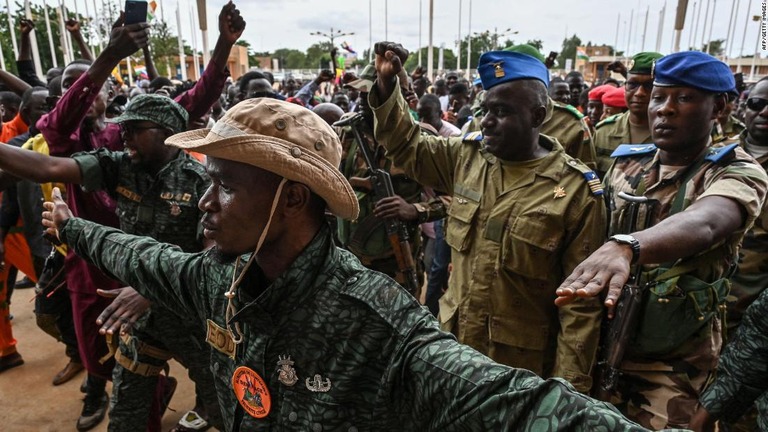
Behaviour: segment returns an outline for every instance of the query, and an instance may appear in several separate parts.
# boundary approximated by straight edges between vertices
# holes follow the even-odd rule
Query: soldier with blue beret
[[[761,166],[736,144],[720,147],[713,147],[710,136],[712,125],[725,106],[727,93],[734,89],[735,83],[729,67],[713,57],[700,52],[681,52],[662,57],[655,62],[652,88],[648,110],[653,143],[620,145],[612,155],[615,160],[604,181],[610,213],[610,239],[578,267],[560,286],[558,304],[562,305],[575,298],[594,296],[607,289],[606,306],[613,310],[623,285],[640,265],[639,287],[648,286],[642,293],[640,318],[629,341],[612,401],[629,417],[650,428],[678,427],[687,428],[701,392],[712,377],[722,345],[722,318],[729,289],[728,279],[737,261],[740,242],[759,215],[768,189],[768,178]],[[622,193],[646,197],[650,202],[635,219],[627,200],[618,195]],[[629,226],[632,219],[648,221]]]
[[[442,328],[453,333],[459,340],[502,363],[531,370],[542,376],[566,378],[580,391],[588,391],[592,384],[590,375],[598,342],[601,308],[597,299],[578,302],[559,310],[554,306],[555,290],[566,274],[604,241],[606,218],[599,180],[587,166],[565,153],[558,141],[540,133],[547,111],[548,70],[540,60],[524,53],[505,51],[488,52],[481,56],[478,71],[486,92],[481,131],[454,138],[427,137],[418,133],[418,127],[409,117],[405,103],[392,80],[401,67],[387,58],[400,48],[393,43],[393,50],[381,46],[377,54],[378,79],[369,99],[376,118],[375,133],[377,141],[387,149],[387,155],[411,177],[420,183],[451,194],[453,198],[446,221],[446,241],[451,248],[453,269],[448,289],[441,299],[439,316]]]

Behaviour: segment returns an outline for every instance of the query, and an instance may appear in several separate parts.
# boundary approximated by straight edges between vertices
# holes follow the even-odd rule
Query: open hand
[[[140,295],[136,290],[131,287],[124,287],[112,290],[106,290],[98,289],[97,293],[101,296],[114,299],[113,303],[106,307],[96,320],[96,324],[100,326],[99,334],[113,334],[119,330],[120,334],[128,333],[136,322],[145,312],[151,305],[150,301]]]

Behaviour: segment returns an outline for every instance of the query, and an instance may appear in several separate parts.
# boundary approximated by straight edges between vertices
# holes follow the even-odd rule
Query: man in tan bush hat
[[[440,330],[429,312],[389,277],[363,267],[352,254],[334,246],[324,213],[326,208],[341,218],[357,218],[357,201],[351,187],[338,170],[342,148],[333,130],[310,110],[285,102],[263,98],[244,101],[233,108],[210,130],[181,133],[166,140],[167,144],[207,154],[207,169],[213,183],[198,204],[205,213],[202,221],[205,236],[215,244],[213,250],[190,254],[148,238],[137,237],[72,216],[56,192],[44,215],[46,226],[78,254],[157,303],[179,310],[186,317],[207,322],[207,341],[212,347],[211,361],[226,430],[525,430],[643,430],[623,419],[614,408],[576,393],[568,383],[557,379],[543,381],[529,371],[498,365]],[[104,327],[120,326],[119,320],[109,319]],[[120,308],[120,296],[113,303]]]

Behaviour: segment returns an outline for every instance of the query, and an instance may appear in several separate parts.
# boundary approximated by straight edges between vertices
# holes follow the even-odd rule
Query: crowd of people
[[[556,76],[550,59],[528,44],[482,54],[475,77],[447,71],[432,82],[425,68],[404,70],[409,52],[395,42],[377,43],[374,61],[357,73],[324,70],[305,82],[255,69],[232,81],[226,59],[246,24],[232,1],[220,10],[216,48],[199,81],[181,84],[156,73],[148,46],[148,25],[115,23],[107,47],[94,58],[73,21],[67,24],[84,57],[46,74],[46,83],[36,76],[29,48],[35,23],[22,19],[17,75],[1,71],[0,188],[0,372],[24,369],[12,332],[11,295],[19,271],[34,283],[37,326],[65,345],[66,366],[51,380],[57,386],[85,373],[80,390],[86,396],[76,429],[91,430],[109,414],[109,431],[157,431],[177,384],[167,362],[173,358],[186,368],[195,388],[195,403],[172,431],[227,430],[587,430],[592,431],[684,429],[699,431],[768,429],[767,293],[768,208],[768,78],[747,85],[723,62],[702,52],[636,53],[628,64],[612,63],[613,76],[588,82],[578,71]],[[142,49],[148,74],[132,88],[113,79],[118,62]]]

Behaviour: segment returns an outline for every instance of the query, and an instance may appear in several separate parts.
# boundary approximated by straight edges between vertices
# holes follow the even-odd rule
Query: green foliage
[[[724,55],[724,47],[725,39],[716,39],[718,40],[713,40],[709,43],[710,47],[708,52],[706,44],[701,47],[701,52],[706,52],[711,55],[716,57]]]
[[[574,34],[573,36],[564,40],[562,46],[561,52],[557,58],[558,66],[560,68],[564,68],[566,63],[566,59],[575,59],[577,47],[581,46],[582,42],[580,38]]]
[[[272,54],[272,58],[278,58],[281,69],[302,69],[306,63],[306,54],[298,50],[294,49],[283,48],[277,50]]]

